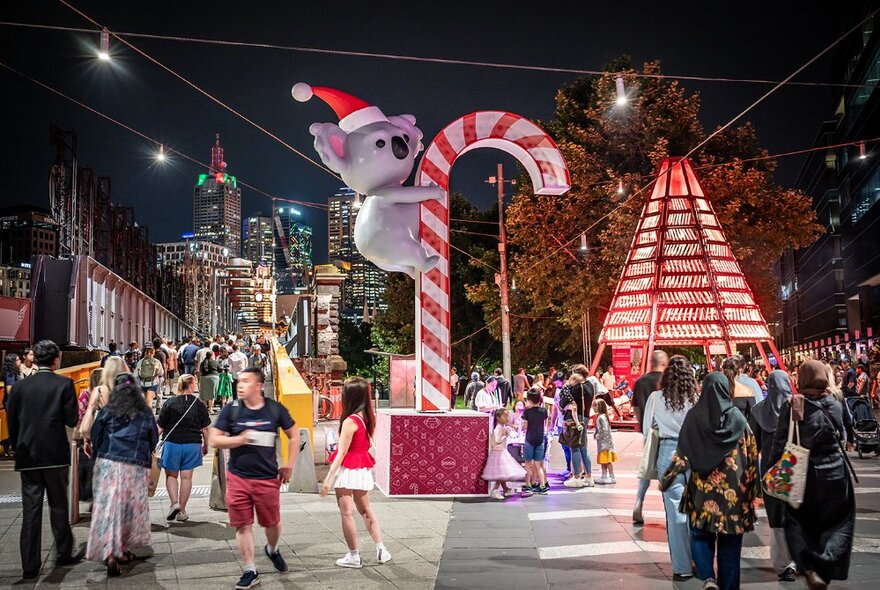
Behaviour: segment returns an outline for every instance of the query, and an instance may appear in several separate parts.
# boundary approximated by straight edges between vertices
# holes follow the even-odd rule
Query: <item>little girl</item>
[[[508,425],[509,413],[507,409],[502,408],[495,411],[494,416],[496,424],[492,434],[489,456],[482,475],[483,480],[495,483],[490,491],[490,496],[495,499],[502,500],[509,491],[505,482],[512,481],[523,481],[525,477],[525,472],[523,468],[507,450],[507,440],[512,428]]]
[[[602,399],[595,399],[592,405],[592,409],[596,414],[596,418],[595,422],[596,428],[594,437],[597,443],[597,461],[600,465],[602,470],[602,477],[595,482],[601,484],[615,484],[616,482],[613,471],[613,463],[618,461],[618,456],[615,450],[611,427],[607,414],[608,412],[608,404]]]

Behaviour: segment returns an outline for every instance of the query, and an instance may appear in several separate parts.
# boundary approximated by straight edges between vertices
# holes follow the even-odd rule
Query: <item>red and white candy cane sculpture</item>
[[[570,177],[564,158],[555,143],[544,130],[522,116],[502,111],[482,111],[463,116],[445,127],[425,150],[416,178],[420,185],[436,184],[446,192],[443,200],[431,200],[420,203],[420,239],[428,253],[440,256],[440,262],[429,272],[420,274],[416,289],[416,410],[448,410],[451,406],[450,370],[451,366],[451,342],[449,256],[449,176],[452,165],[461,155],[478,148],[496,148],[515,156],[528,172],[536,194],[561,195],[570,189]]]

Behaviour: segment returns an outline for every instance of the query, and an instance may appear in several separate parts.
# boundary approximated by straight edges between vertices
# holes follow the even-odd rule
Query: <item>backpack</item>
[[[142,382],[148,382],[153,380],[158,372],[158,362],[154,359],[150,359],[144,358],[141,362],[138,376]]]
[[[253,356],[251,360],[255,368],[263,368],[264,361],[265,359],[265,355],[261,353],[261,354]]]

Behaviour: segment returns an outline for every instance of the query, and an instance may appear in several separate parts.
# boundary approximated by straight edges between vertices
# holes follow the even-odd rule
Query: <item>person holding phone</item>
[[[255,565],[253,525],[255,513],[268,541],[263,550],[278,571],[287,572],[288,567],[279,549],[281,530],[280,505],[280,484],[289,482],[300,447],[300,435],[288,410],[279,403],[262,395],[264,376],[260,368],[247,368],[239,374],[237,386],[238,399],[224,407],[211,430],[210,438],[212,447],[230,449],[225,498],[231,527],[236,528],[236,540],[241,558],[244,563],[244,572],[236,586],[236,590],[246,590],[259,584],[259,576]],[[279,468],[276,451],[277,432],[280,427],[288,438],[288,455],[286,463]]]

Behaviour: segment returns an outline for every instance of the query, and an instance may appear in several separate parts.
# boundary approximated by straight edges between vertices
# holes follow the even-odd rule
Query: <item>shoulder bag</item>
[[[157,460],[161,460],[165,442],[168,436],[177,427],[199,399],[194,396],[194,400],[172,428],[162,434],[154,450],[153,454]]]
[[[803,501],[807,479],[807,473],[809,462],[810,450],[800,445],[800,441],[798,425],[792,412],[790,416],[788,438],[781,458],[765,474],[762,481],[764,493],[787,503],[794,508],[798,508]]]
[[[653,426],[654,410],[657,402],[656,397],[651,405],[651,410],[650,415],[644,417],[644,424],[651,425],[650,430],[646,435],[641,459],[638,472],[638,478],[647,480],[654,479],[658,479],[657,466],[657,459],[659,451],[659,428]],[[652,396],[649,395],[648,402],[650,402]]]

